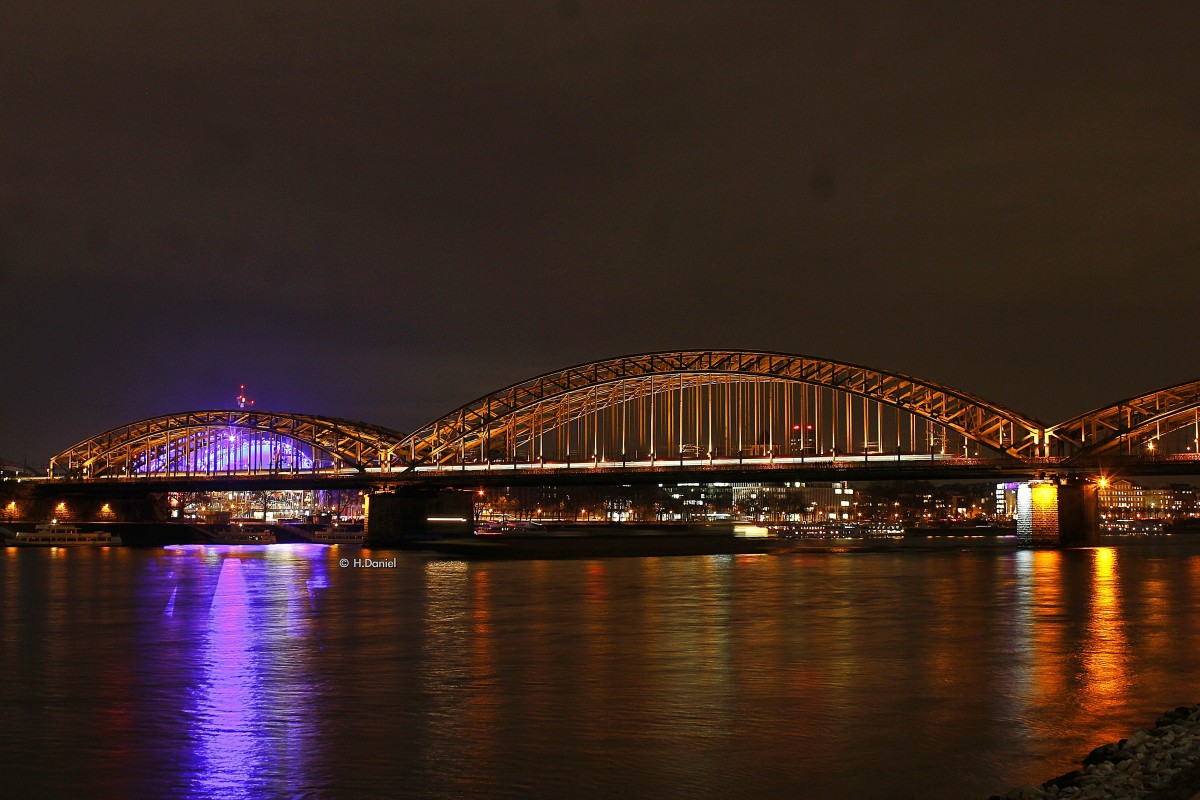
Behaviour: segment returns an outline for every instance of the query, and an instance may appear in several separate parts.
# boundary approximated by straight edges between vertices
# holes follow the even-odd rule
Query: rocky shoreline
[[[1129,738],[1097,747],[1082,762],[1082,767],[1038,785],[1027,785],[993,796],[988,800],[1030,800],[1046,798],[1065,798],[1119,800],[1192,800],[1200,795],[1200,704],[1189,707],[1181,706],[1160,716],[1151,729],[1134,731]]]

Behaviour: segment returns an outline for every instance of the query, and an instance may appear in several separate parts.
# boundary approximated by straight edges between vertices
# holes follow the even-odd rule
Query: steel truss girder
[[[659,391],[649,381],[665,376],[692,375],[701,380],[766,379],[822,386],[895,407],[955,431],[983,445],[1016,458],[1035,453],[1044,439],[1045,424],[1022,414],[946,386],[904,375],[852,364],[799,355],[730,350],[695,350],[641,354],[597,361],[547,373],[493,392],[466,404],[411,434],[401,445],[411,464],[450,463],[455,455],[479,446],[480,441],[499,435],[523,415],[548,413],[561,422],[561,405],[600,387],[626,387],[622,401],[641,391]],[[594,405],[577,413],[581,414],[608,407]],[[609,391],[605,402],[612,403],[618,392]],[[660,391],[670,391],[675,385],[663,385]]]
[[[1073,450],[1072,459],[1083,459],[1102,454],[1122,446],[1122,442],[1141,442],[1192,423],[1200,408],[1200,380],[1194,380],[1162,388],[1085,413],[1049,428],[1047,432],[1051,438],[1060,440]],[[1180,419],[1185,415],[1192,415],[1186,420]]]
[[[165,447],[169,453],[173,444],[201,432],[217,432],[232,429],[275,435],[304,444],[329,455],[336,464],[361,471],[373,468],[386,472],[401,465],[397,455],[404,434],[371,424],[338,418],[238,409],[182,412],[145,419],[109,430],[79,443],[53,457],[50,462],[50,474],[60,471],[72,476],[97,477],[105,475],[110,465],[117,459],[124,463],[131,452],[140,454],[152,452]]]

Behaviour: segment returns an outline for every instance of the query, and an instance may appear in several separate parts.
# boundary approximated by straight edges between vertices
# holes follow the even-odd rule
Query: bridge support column
[[[1098,527],[1095,485],[1078,483],[1061,483],[1053,479],[1021,484],[1018,488],[1017,503],[1018,539],[1020,544],[1029,546],[1070,547],[1094,545],[1098,540]]]
[[[373,493],[364,498],[366,545],[372,547],[388,547],[414,541],[474,535],[474,495],[465,491],[401,489],[394,493]]]

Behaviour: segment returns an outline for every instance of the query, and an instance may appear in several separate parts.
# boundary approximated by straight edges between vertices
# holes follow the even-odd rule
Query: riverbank
[[[1125,739],[1097,747],[1083,759],[1080,770],[1074,770],[1038,785],[1029,785],[1013,789],[1002,795],[993,795],[989,800],[1039,800],[1043,798],[1086,798],[1098,800],[1194,800],[1200,796],[1200,704],[1188,707],[1179,707],[1160,716],[1149,730],[1138,729]]]

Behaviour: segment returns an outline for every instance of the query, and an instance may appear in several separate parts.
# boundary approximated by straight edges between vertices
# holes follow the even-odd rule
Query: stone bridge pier
[[[371,547],[390,547],[421,540],[471,536],[474,532],[474,498],[470,491],[440,490],[406,487],[393,492],[376,492],[367,496],[364,510],[365,520],[366,544]]]
[[[1090,483],[1053,477],[1020,484],[1017,493],[1018,540],[1022,545],[1045,547],[1076,547],[1096,545],[1099,539],[1096,486]]]

